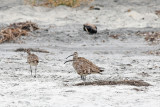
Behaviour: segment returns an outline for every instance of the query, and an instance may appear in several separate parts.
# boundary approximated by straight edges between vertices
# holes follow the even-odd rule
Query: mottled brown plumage
[[[31,64],[30,65],[31,74],[32,76],[32,66],[35,66],[35,76],[33,77],[36,77],[36,74],[37,66],[39,62],[38,56],[34,54],[31,54],[30,50],[28,49],[26,50],[28,54],[27,59],[27,63]]]
[[[74,52],[74,54],[67,57],[68,59],[68,57],[73,56],[73,60],[66,61],[65,63],[68,62],[73,61],[73,66],[76,71],[81,77],[81,78],[84,82],[86,80],[86,76],[90,74],[99,73],[103,72],[104,70],[101,68],[97,66],[90,61],[82,57],[78,57],[78,53],[76,52]]]

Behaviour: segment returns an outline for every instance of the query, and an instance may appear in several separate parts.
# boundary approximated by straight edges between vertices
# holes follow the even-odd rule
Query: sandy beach
[[[160,10],[160,1],[156,0],[96,0],[90,4],[75,8],[72,8],[64,6],[60,6],[51,8],[41,7],[33,7],[29,5],[25,5],[21,0],[12,0],[8,1],[4,0],[0,0],[0,29],[1,29],[12,23],[27,21],[31,21],[37,23],[40,29],[32,32],[32,35],[22,36],[19,40],[2,43],[0,45],[0,107],[152,107],[160,107],[160,61],[158,52],[160,52],[160,46],[159,42],[153,43],[145,40],[145,36],[138,35],[138,32],[159,32],[160,26],[160,17],[154,13],[156,10]],[[87,76],[87,82],[90,82],[100,80],[114,81],[127,80],[142,80],[152,85],[150,86],[142,86],[118,85],[103,85],[99,86],[97,85],[75,86],[75,84],[82,82],[81,78],[75,71],[71,63],[63,64],[66,60],[65,58],[76,51],[78,52],[80,57],[84,57],[98,66],[105,68],[105,70],[102,75],[94,74]],[[15,52],[19,48],[25,48],[42,49],[47,51],[50,53],[32,52],[38,56],[40,61],[37,70],[37,78],[31,77],[29,65],[27,62],[27,53],[23,52]],[[94,23],[98,29],[98,34],[91,35],[83,31],[83,23]],[[91,5],[101,9],[99,10],[88,10]]]

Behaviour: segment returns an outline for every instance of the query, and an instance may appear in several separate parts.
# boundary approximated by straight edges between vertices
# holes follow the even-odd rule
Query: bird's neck
[[[73,56],[73,59],[74,61],[78,59],[79,58],[75,56],[74,58]]]
[[[27,51],[28,55],[32,55],[30,54],[32,53],[28,52]]]

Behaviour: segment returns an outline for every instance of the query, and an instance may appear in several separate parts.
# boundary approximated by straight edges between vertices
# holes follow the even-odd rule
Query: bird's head
[[[64,63],[64,64],[68,62],[74,61],[78,58],[78,54],[79,53],[75,52],[73,54],[68,56],[66,59],[72,56],[73,56],[73,60],[69,60]]]
[[[72,58],[77,58],[78,57],[78,53],[76,52],[72,53],[74,54],[68,56],[66,59],[72,56],[74,57]]]
[[[25,53],[26,52],[29,54],[31,54],[30,49],[25,49]]]

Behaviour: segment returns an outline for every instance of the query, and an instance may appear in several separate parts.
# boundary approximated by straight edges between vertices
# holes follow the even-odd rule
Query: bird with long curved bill
[[[78,57],[78,53],[77,52],[73,52],[75,53],[71,55],[66,58],[66,59],[72,56],[73,56],[73,59],[71,60],[66,61],[64,64],[68,62],[74,61],[73,62],[73,64],[72,64],[77,73],[80,75],[82,80],[83,80],[85,86],[86,77],[87,75],[92,74],[97,74],[95,73],[102,74],[100,73],[104,71],[104,68],[99,67],[94,64],[90,61],[86,59],[83,57]]]

